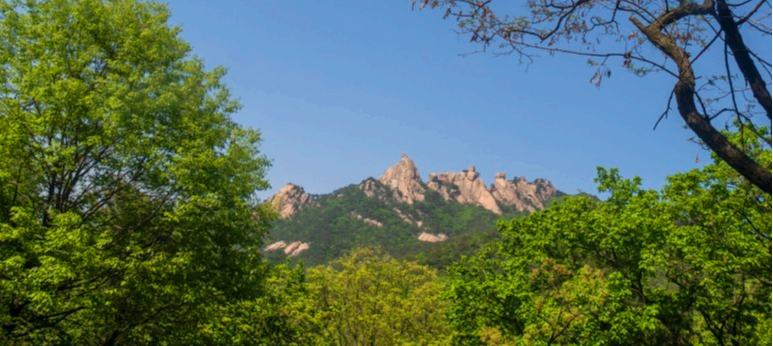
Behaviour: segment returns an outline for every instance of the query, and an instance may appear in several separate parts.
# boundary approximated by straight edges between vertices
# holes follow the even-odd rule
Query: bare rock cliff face
[[[535,186],[535,194],[537,197],[543,204],[552,198],[563,194],[554,187],[551,182],[545,179],[537,178],[531,185]]]
[[[425,198],[425,189],[422,183],[418,170],[413,162],[407,155],[403,154],[399,163],[391,167],[380,177],[379,181],[392,190],[393,195],[396,200],[406,203],[412,204],[416,201],[423,201]]]
[[[314,200],[313,196],[305,192],[303,188],[297,185],[289,183],[267,201],[272,204],[282,218],[287,219],[307,205],[312,204]]]
[[[503,205],[513,206],[518,211],[533,211],[531,205],[526,203],[522,200],[523,195],[518,192],[518,188],[514,182],[506,180],[506,173],[501,172],[496,174],[495,178],[490,190],[497,201]]]
[[[389,188],[386,187],[374,178],[368,178],[359,184],[359,189],[364,192],[367,197],[373,198],[377,198],[384,201],[388,200],[392,194]]]
[[[550,182],[544,179],[537,179],[531,183],[527,182],[523,176],[513,180],[507,180],[505,173],[499,172],[496,176],[494,182],[491,187],[491,192],[500,204],[514,207],[516,211],[523,212],[532,212],[544,209],[547,201],[553,197],[557,197],[560,193],[553,186]]]
[[[478,205],[497,214],[503,213],[497,203],[497,201],[479,177],[479,174],[475,171],[475,167],[471,165],[469,169],[462,172],[450,172],[439,174],[430,174],[427,185],[431,189],[436,191],[447,200],[453,199],[461,203]]]

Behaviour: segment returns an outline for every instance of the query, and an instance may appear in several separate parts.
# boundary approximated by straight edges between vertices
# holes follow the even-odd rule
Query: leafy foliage
[[[232,304],[214,306],[208,312],[209,317],[201,327],[203,332],[191,335],[184,345],[220,345],[311,346],[334,345],[323,317],[324,311],[318,309],[318,298],[310,292],[304,268],[300,265],[293,268],[288,264],[281,264],[271,268],[266,281],[266,290],[261,297],[253,300],[242,300]]]
[[[640,178],[623,179],[616,170],[598,169],[599,190],[612,194],[608,201],[601,202],[585,196],[570,197],[546,210],[520,219],[498,223],[503,239],[455,265],[449,271],[453,279],[446,296],[452,303],[449,316],[451,325],[457,332],[455,343],[462,345],[500,344],[553,345],[573,344],[644,345],[694,345],[769,344],[771,319],[771,213],[771,199],[715,157],[715,163],[704,168],[671,176],[662,191],[640,189]],[[730,139],[770,167],[771,154],[751,139],[727,133]]]
[[[190,48],[167,23],[170,14],[163,5],[133,1],[72,0],[0,1],[0,110],[0,343],[15,345],[163,345],[171,345],[197,334],[213,307],[259,298],[266,267],[257,253],[274,213],[256,203],[254,192],[268,188],[264,175],[269,162],[258,153],[259,133],[237,125],[229,117],[239,107],[220,82],[224,69],[205,71],[202,61],[190,55]]]
[[[449,335],[443,312],[446,304],[440,297],[443,287],[436,271],[413,262],[398,261],[376,249],[370,248],[360,248],[326,266],[311,268],[309,274],[312,290],[317,302],[317,308],[321,310],[330,335],[337,345],[371,345],[376,346],[407,345],[447,345]]]
[[[300,259],[327,264],[306,270],[289,262],[271,266],[260,257],[261,247],[276,214],[254,198],[255,192],[269,187],[263,176],[270,163],[259,153],[260,134],[233,123],[229,116],[239,108],[220,81],[224,70],[207,71],[168,22],[169,13],[163,5],[127,0],[0,0],[0,328],[0,343],[10,345],[442,345],[551,345],[555,344],[640,345],[771,345],[771,198],[715,156],[715,164],[671,177],[662,191],[642,190],[639,178],[623,179],[616,170],[598,169],[599,189],[612,195],[606,202],[587,195],[558,198],[547,210],[522,218],[512,212],[497,224],[501,235],[489,229],[498,216],[481,208],[442,200],[440,195],[428,189],[425,201],[409,205],[392,201],[388,196],[367,196],[355,185],[334,192],[289,220],[277,221],[271,238],[312,242]],[[734,124],[747,132],[721,134],[767,170],[771,164],[769,131],[739,121]],[[447,283],[434,269],[405,258],[440,268],[492,241],[474,255],[451,266]],[[422,230],[449,235],[447,242],[428,244],[415,239]],[[364,246],[380,244],[384,251]]]

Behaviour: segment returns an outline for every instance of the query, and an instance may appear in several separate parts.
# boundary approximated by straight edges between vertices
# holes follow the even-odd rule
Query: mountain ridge
[[[407,154],[402,154],[400,161],[386,170],[378,180],[390,191],[393,200],[409,204],[419,201],[423,201],[427,190],[433,190],[441,194],[445,200],[453,199],[463,204],[472,204],[480,206],[496,214],[502,215],[504,209],[510,208],[518,212],[532,212],[543,209],[547,200],[565,194],[555,188],[549,180],[541,178],[528,182],[523,176],[507,181],[505,172],[497,172],[493,181],[488,188],[472,164],[468,169],[457,172],[430,173],[426,183],[422,180],[417,167]],[[302,187],[289,182],[285,187],[269,198],[268,202],[273,204],[283,218],[288,218],[316,200],[313,195],[307,194]],[[376,192],[379,188],[374,184],[375,178],[369,176],[358,185],[369,196],[385,196]]]
[[[543,209],[554,199],[565,195],[545,179],[536,179],[529,183],[523,176],[508,181],[504,172],[497,173],[493,182],[487,186],[473,166],[459,172],[430,173],[426,182],[422,179],[416,164],[404,153],[398,162],[388,168],[379,178],[369,177],[356,184],[351,184],[326,194],[315,195],[306,193],[301,186],[290,183],[268,199],[281,216],[272,229],[264,252],[271,260],[282,261],[289,257],[313,264],[325,263],[356,247],[366,245],[379,245],[395,257],[419,260],[423,263],[440,267],[475,249],[485,242],[499,237],[495,228],[496,220],[517,217]]]

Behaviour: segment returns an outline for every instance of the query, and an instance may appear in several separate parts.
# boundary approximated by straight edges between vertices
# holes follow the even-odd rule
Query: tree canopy
[[[617,170],[599,169],[597,181],[601,190],[612,194],[608,201],[597,201],[585,196],[569,197],[544,211],[499,225],[504,240],[492,244],[478,254],[454,265],[449,271],[453,279],[446,297],[451,301],[449,323],[457,331],[455,343],[461,345],[567,345],[588,344],[611,345],[770,345],[771,325],[771,199],[715,156],[715,164],[671,176],[662,191],[641,189],[639,178],[623,179]],[[770,164],[771,152],[748,140],[725,133],[737,146],[742,146],[759,162]]]
[[[165,6],[149,2],[85,0],[0,1],[0,252],[0,343],[16,345],[65,345],[172,344],[183,335],[194,334],[210,306],[253,298],[260,295],[265,270],[257,251],[274,213],[258,204],[254,193],[269,187],[264,177],[269,161],[258,152],[259,132],[237,125],[229,116],[239,108],[220,81],[225,71],[221,67],[207,72],[202,61],[190,54],[190,47],[179,37],[179,30],[167,24],[170,14]]]
[[[326,266],[312,268],[309,273],[310,288],[317,302],[316,308],[321,312],[330,336],[335,345],[371,345],[375,346],[404,345],[447,345],[449,333],[445,322],[444,309],[446,305],[441,296],[444,287],[435,270],[410,261],[398,261],[376,248],[357,249]]]
[[[0,344],[17,346],[40,345],[448,345],[771,345],[771,261],[770,130],[754,121],[756,113],[771,115],[766,80],[755,68],[771,65],[745,47],[739,33],[754,30],[771,34],[755,17],[769,2],[692,2],[618,1],[529,1],[535,20],[496,18],[488,2],[422,1],[433,6],[447,6],[473,38],[489,45],[496,37],[527,58],[526,48],[551,50],[561,39],[591,50],[584,40],[598,28],[614,37],[623,33],[615,20],[616,13],[631,13],[639,34],[622,37],[634,47],[620,55],[636,74],[661,69],[678,77],[673,94],[683,117],[714,154],[712,165],[671,176],[661,191],[642,189],[640,178],[624,179],[616,169],[598,169],[599,190],[611,196],[605,201],[585,195],[556,198],[546,210],[497,224],[501,238],[485,230],[495,216],[476,207],[442,203],[440,194],[427,193],[427,201],[410,206],[376,202],[354,186],[337,191],[340,195],[283,225],[305,228],[304,234],[280,228],[284,237],[302,235],[325,242],[343,234],[356,239],[320,246],[319,259],[333,261],[314,267],[270,264],[261,257],[261,246],[277,216],[270,204],[261,203],[254,194],[270,187],[264,176],[271,163],[260,151],[261,133],[235,123],[230,117],[240,107],[223,84],[224,68],[208,70],[170,23],[165,5],[133,0],[0,0]],[[442,229],[459,240],[412,257],[441,267],[461,253],[473,252],[443,272],[363,245],[384,244],[405,257],[420,227]],[[696,85],[695,62],[719,41],[726,46],[725,58],[732,58],[748,86],[740,88],[728,62],[725,75],[703,79],[712,87]],[[647,41],[672,60],[671,68],[642,56]],[[723,114],[735,115],[730,131],[715,131],[711,119]],[[428,215],[427,223],[408,225],[399,215]],[[363,217],[376,217],[392,230],[364,226]],[[768,174],[767,190],[756,180],[756,164]],[[746,95],[754,101],[742,108],[735,100]],[[554,30],[535,29],[548,23],[558,24]],[[611,10],[611,21],[595,15]],[[715,31],[700,30],[713,20]],[[599,82],[607,74],[601,60]],[[489,245],[476,252],[477,244],[489,241]]]

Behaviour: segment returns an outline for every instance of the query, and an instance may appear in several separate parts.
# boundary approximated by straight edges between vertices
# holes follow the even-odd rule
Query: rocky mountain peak
[[[425,188],[422,183],[421,178],[415,164],[406,154],[402,154],[400,162],[386,170],[379,180],[382,184],[388,187],[392,190],[394,198],[405,203],[412,204],[416,201],[423,201],[425,197]]]
[[[272,204],[282,218],[287,219],[304,207],[314,202],[313,196],[305,192],[305,190],[301,187],[292,183],[289,183],[268,199],[268,203]]]
[[[358,187],[366,196],[386,201],[394,201],[412,204],[418,201],[424,201],[428,188],[437,192],[446,200],[454,200],[460,203],[477,205],[496,214],[502,214],[503,208],[523,212],[532,212],[543,209],[547,201],[562,194],[546,179],[536,179],[530,184],[523,175],[508,181],[506,172],[497,172],[490,188],[485,185],[474,165],[458,172],[430,173],[426,185],[423,183],[416,165],[406,154],[402,154],[399,162],[387,169],[379,179],[369,178],[361,182]],[[315,203],[316,197],[308,194],[300,186],[289,183],[269,199],[283,218],[288,218],[309,204]]]
[[[532,184],[535,188],[535,193],[539,200],[543,201],[543,204],[549,199],[563,194],[555,188],[549,180],[543,179],[536,179]]]
[[[475,167],[472,164],[468,169],[461,172],[449,172],[438,174],[430,174],[427,185],[431,189],[437,191],[444,199],[449,200],[453,199],[461,203],[470,204],[475,204],[500,215],[502,212],[496,200],[479,177],[479,174],[475,171]]]
[[[374,178],[368,178],[360,183],[359,187],[365,194],[367,196],[371,198],[378,198],[383,200],[389,196],[391,192],[382,184]]]
[[[468,180],[473,181],[479,177],[479,173],[476,172],[475,167],[472,163],[466,171],[464,171]]]
[[[490,189],[491,193],[501,205],[512,206],[516,211],[523,212],[532,212],[543,209],[548,200],[561,194],[560,192],[556,190],[550,182],[544,179],[537,179],[530,184],[525,177],[521,176],[514,180],[510,181],[506,179],[505,173],[497,173],[495,180]]]

